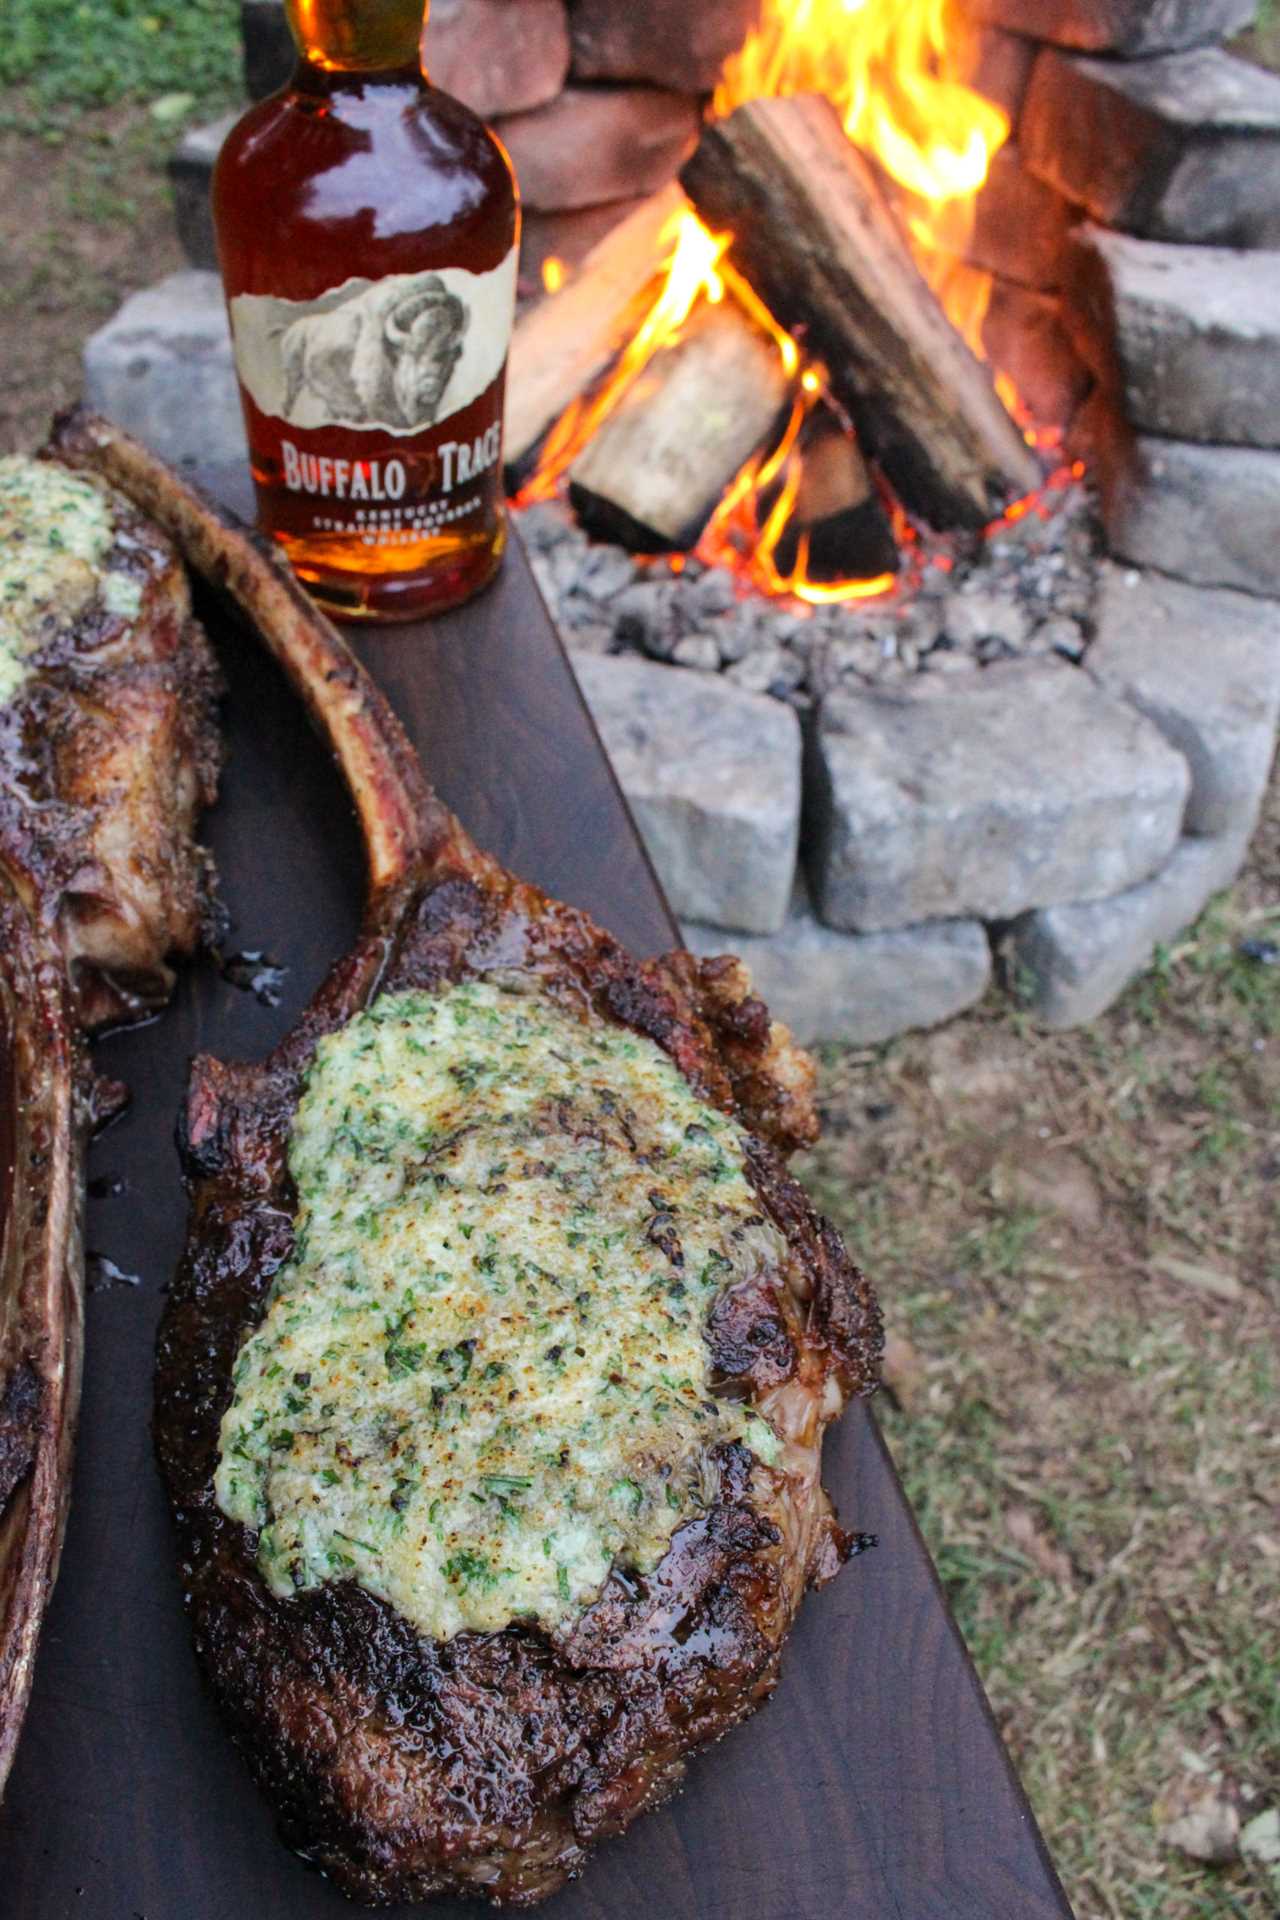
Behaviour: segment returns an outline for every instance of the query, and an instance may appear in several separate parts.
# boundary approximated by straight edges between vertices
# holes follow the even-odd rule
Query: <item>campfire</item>
[[[514,348],[507,459],[517,506],[567,495],[584,529],[639,554],[693,555],[762,594],[812,605],[883,598],[927,565],[951,566],[946,535],[1018,519],[1046,486],[1064,483],[1058,424],[1032,420],[1006,370],[988,364],[981,341],[991,276],[962,262],[977,197],[1010,130],[1005,113],[965,82],[969,37],[946,0],[765,0],[758,26],[725,68],[701,142],[675,184],[641,205],[571,276],[557,259],[544,270],[548,296],[521,321]]]

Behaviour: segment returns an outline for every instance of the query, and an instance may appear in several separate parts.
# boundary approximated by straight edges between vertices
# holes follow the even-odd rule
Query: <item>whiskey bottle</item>
[[[485,585],[498,569],[506,538],[501,445],[506,363],[514,311],[520,217],[510,163],[497,140],[468,108],[431,86],[419,55],[427,0],[285,0],[300,59],[288,86],[250,109],[227,138],[214,175],[214,216],[261,525],[278,542],[314,598],[343,618],[410,619],[460,603]]]

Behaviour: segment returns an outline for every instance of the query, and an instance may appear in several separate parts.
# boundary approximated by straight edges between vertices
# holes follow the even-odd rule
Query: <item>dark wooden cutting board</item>
[[[358,925],[362,858],[345,793],[272,666],[224,617],[209,618],[228,678],[229,761],[221,801],[207,825],[234,925],[226,950],[260,949],[288,968],[277,1008],[229,984],[209,961],[188,971],[162,1020],[99,1046],[99,1067],[133,1087],[133,1110],[94,1146],[87,1245],[131,1277],[91,1293],[80,1445],[66,1555],[40,1650],[32,1708],[0,1819],[0,1920],[316,1920],[353,1912],[344,1898],[278,1845],[270,1816],[205,1700],[188,1640],[149,1433],[153,1333],[185,1225],[172,1132],[192,1052],[256,1059],[284,1032]],[[877,1534],[881,1543],[808,1604],[787,1656],[779,1694],[755,1721],[694,1763],[682,1797],[599,1854],[582,1882],[545,1908],[550,1920],[1024,1920],[1071,1919],[871,1417],[858,1409],[828,1445],[828,1481],[847,1525]],[[671,943],[672,923],[517,545],[498,586],[474,606],[433,625],[358,636],[359,650],[398,708],[432,777],[475,835],[516,871],[591,912],[639,953]],[[220,491],[245,505],[240,476],[222,476]]]

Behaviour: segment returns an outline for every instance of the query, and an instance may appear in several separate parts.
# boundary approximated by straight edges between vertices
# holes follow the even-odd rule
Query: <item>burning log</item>
[[[735,234],[729,257],[780,321],[827,361],[833,390],[854,417],[863,445],[880,462],[906,505],[938,526],[981,526],[1012,496],[1031,492],[1043,479],[1038,464],[994,390],[990,376],[953,328],[917,268],[868,162],[845,136],[834,107],[818,95],[755,100],[708,128],[680,176],[686,191],[708,226]]]
[[[876,577],[898,571],[898,553],[892,529],[870,473],[856,441],[829,412],[813,414],[802,432],[794,458],[801,468],[786,523],[774,551],[774,564],[779,574],[790,579],[803,555],[806,578],[817,585]],[[762,514],[771,511],[773,500],[762,500]]]
[[[728,487],[754,453],[776,432],[793,388],[793,378],[773,340],[731,299],[699,306],[680,338],[655,356],[574,463],[570,475],[570,497],[585,527],[640,552],[686,550],[694,546]]]
[[[541,301],[522,316],[514,332],[509,365],[506,415],[505,458],[509,474],[516,475],[553,423],[601,377],[614,360],[628,330],[643,313],[643,296],[662,269],[664,232],[686,203],[674,181],[641,205],[591,250],[575,277],[557,293]]]

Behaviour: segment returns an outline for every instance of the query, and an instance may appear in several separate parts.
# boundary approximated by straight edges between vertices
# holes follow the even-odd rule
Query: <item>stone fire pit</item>
[[[983,569],[901,616],[836,609],[805,618],[750,601],[712,612],[726,590],[714,572],[672,583],[644,579],[619,588],[615,549],[590,548],[546,507],[525,516],[537,564],[557,605],[580,681],[691,946],[702,953],[731,948],[748,960],[765,996],[804,1038],[876,1042],[963,1011],[987,992],[996,955],[1049,1026],[1093,1019],[1241,867],[1269,774],[1280,710],[1280,627],[1273,603],[1095,560],[1088,606],[1073,618],[1044,609],[1039,625],[1015,592],[983,585]],[[557,569],[576,583],[556,601]]]

